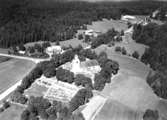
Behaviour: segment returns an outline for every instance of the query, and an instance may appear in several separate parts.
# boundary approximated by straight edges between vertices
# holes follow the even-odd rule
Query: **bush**
[[[122,50],[120,46],[116,46],[118,47],[115,47],[115,52],[121,52]]]
[[[10,103],[6,101],[4,101],[3,104],[3,108],[6,109],[10,107]]]
[[[45,77],[50,78],[56,76],[56,72],[55,68],[50,68],[46,69],[43,73]]]
[[[122,46],[122,50],[121,50],[123,55],[126,55],[127,53],[126,49],[123,47]]]
[[[139,54],[136,50],[134,53],[133,51],[132,57],[133,57],[137,59],[139,58]]]
[[[94,89],[97,90],[102,91],[104,88],[106,83],[106,79],[100,74],[96,74],[94,80]]]
[[[143,120],[158,120],[159,119],[159,115],[158,111],[155,110],[155,111],[149,109],[147,110],[146,111],[143,116]]]
[[[11,100],[14,102],[24,104],[27,102],[27,98],[21,93],[17,91],[14,91],[14,92],[11,97]]]
[[[74,74],[68,70],[62,69],[63,68],[58,68],[56,72],[56,76],[59,81],[67,82],[70,83],[74,82]]]
[[[83,39],[83,35],[81,34],[79,34],[78,37],[79,40],[82,40]]]
[[[71,100],[69,104],[70,108],[69,108],[71,112],[72,112],[78,108],[80,106],[84,104],[86,103],[84,102],[88,102],[89,98],[91,98],[93,95],[92,91],[88,89],[80,89],[76,94]]]
[[[74,81],[77,86],[82,85],[84,87],[92,88],[93,87],[92,84],[92,80],[90,78],[86,77],[85,76],[81,74],[77,74]]]

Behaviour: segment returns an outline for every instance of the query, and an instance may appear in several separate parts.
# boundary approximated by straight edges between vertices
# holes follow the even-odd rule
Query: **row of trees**
[[[101,69],[100,73],[96,74],[94,80],[95,84],[94,82],[94,89],[99,90],[99,91],[103,90],[103,87],[104,89],[106,83],[110,83],[111,81],[112,74],[115,74],[113,75],[117,74],[117,73],[119,69],[119,64],[115,61],[108,59],[107,54],[105,52],[101,52],[98,57],[98,59],[97,59],[102,69]]]
[[[133,38],[138,42],[149,46],[149,49],[146,49],[145,53],[144,54],[141,58],[141,61],[147,64],[149,64],[152,69],[155,70],[156,74],[152,75],[153,74],[149,74],[147,80],[148,84],[152,87],[154,91],[158,96],[163,98],[167,98],[167,90],[166,92],[167,86],[166,80],[167,78],[167,39],[167,24],[159,25],[151,23],[146,26],[136,25],[135,24]]]
[[[119,32],[115,31],[117,30],[112,29],[108,31],[107,32],[107,33],[100,35],[96,38],[92,40],[91,45],[92,48],[95,48],[101,45],[102,44],[107,44],[111,42],[117,41],[121,41],[120,40],[115,38],[116,35],[119,35]]]
[[[21,116],[21,120],[39,120],[40,118],[50,120],[84,120],[84,119],[81,113],[74,114],[71,112],[72,110],[71,108],[61,102],[54,100],[56,101],[50,102],[49,100],[42,97],[35,97],[31,96],[28,102],[28,105],[26,109],[22,112]]]

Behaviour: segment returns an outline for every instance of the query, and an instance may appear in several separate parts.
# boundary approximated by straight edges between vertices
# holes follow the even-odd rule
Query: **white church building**
[[[72,62],[69,62],[65,64],[62,66],[64,70],[65,69],[70,70],[72,72],[76,75],[79,74],[83,74],[88,77],[92,79],[93,81],[94,79],[95,73],[96,73],[100,72],[101,68],[96,60],[91,60],[87,59],[86,61],[82,62],[79,60],[78,55],[75,55],[74,60],[73,58]]]

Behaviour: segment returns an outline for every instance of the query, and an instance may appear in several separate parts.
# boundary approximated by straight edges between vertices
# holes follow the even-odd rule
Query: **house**
[[[50,55],[50,56],[54,54],[62,54],[64,51],[61,47],[60,45],[56,45],[54,46],[50,46],[47,48],[46,49],[46,53]]]
[[[135,16],[125,15],[121,17],[121,20],[126,21],[136,20],[136,17]]]
[[[101,35],[101,32],[95,31],[91,29],[87,30],[83,33],[86,35],[92,37],[97,37],[100,33]]]
[[[24,55],[25,53],[25,51],[23,51],[19,50],[18,53]]]
[[[156,18],[160,12],[160,10],[156,10],[152,13],[151,17],[153,18]]]

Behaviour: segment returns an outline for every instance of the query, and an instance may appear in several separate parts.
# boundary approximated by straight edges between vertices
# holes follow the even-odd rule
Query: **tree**
[[[26,50],[25,46],[22,44],[19,45],[19,50],[24,51]]]
[[[82,85],[84,87],[93,88],[92,81],[90,78],[86,77],[85,76],[81,74],[77,74],[74,80],[74,81],[77,86]]]
[[[56,72],[56,76],[58,80],[65,82],[72,83],[74,80],[74,74],[71,72],[67,70],[60,68],[58,68]]]
[[[50,78],[56,76],[56,70],[53,68],[50,68],[46,69],[43,73],[45,77]]]
[[[98,55],[97,60],[101,67],[103,67],[106,62],[108,59],[107,53],[103,51]]]
[[[10,107],[10,103],[8,101],[4,101],[3,104],[3,108],[6,109]]]
[[[43,49],[45,49],[50,46],[51,46],[50,42],[48,40],[47,42],[43,42],[42,45]]]
[[[121,49],[123,55],[126,55],[127,53],[126,49],[124,48],[126,47],[122,47],[122,51]]]
[[[121,36],[124,36],[124,30],[121,30],[121,34],[120,32]]]
[[[30,112],[26,109],[22,112],[21,116],[21,120],[29,120],[29,118]]]
[[[139,53],[136,51],[134,51],[132,55],[132,57],[136,58],[137,60],[139,57]]]
[[[115,47],[115,52],[121,52],[122,51],[120,46],[116,46],[118,47]]]
[[[34,47],[28,47],[27,49],[27,53],[28,52],[31,54],[35,52],[35,51]]]
[[[16,91],[15,90],[11,97],[11,100],[14,102],[24,104],[27,102],[27,98],[21,93]]]
[[[84,42],[90,42],[91,41],[90,36],[86,35],[85,34],[85,38]]]
[[[88,103],[88,101],[93,95],[92,91],[88,89],[84,89],[84,87],[82,90],[81,88],[71,100],[69,103],[70,108],[68,109],[72,112],[75,110],[81,105],[85,104],[87,101]]]
[[[79,40],[82,40],[83,39],[83,35],[81,34],[79,34],[78,37]]]
[[[34,46],[35,49],[39,52],[43,53],[44,50],[41,45],[36,43]]]
[[[106,79],[100,74],[95,74],[94,83],[94,89],[97,90],[102,91],[104,88],[106,83]]]
[[[158,111],[155,110],[155,111],[148,109],[147,109],[143,116],[143,120],[158,120],[159,119],[159,115]]]

